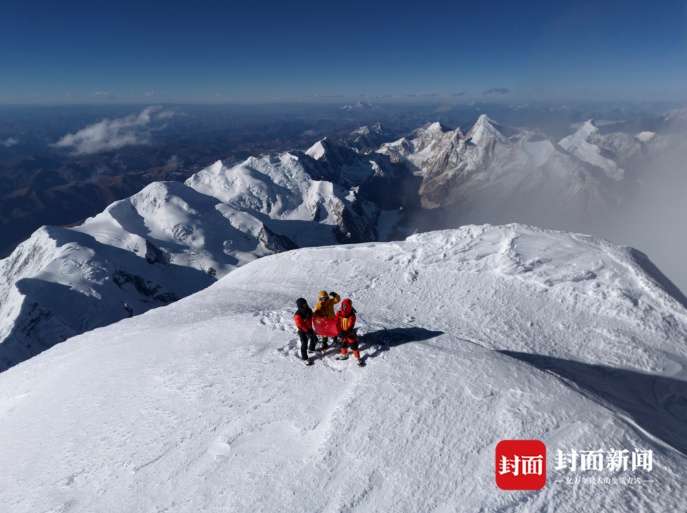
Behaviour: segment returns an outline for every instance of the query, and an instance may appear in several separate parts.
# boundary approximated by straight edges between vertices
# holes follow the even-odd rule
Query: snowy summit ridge
[[[0,453],[0,499],[16,513],[53,510],[130,512],[172,509],[190,511],[427,511],[534,511],[579,512],[581,503],[589,511],[683,511],[687,506],[683,491],[685,479],[684,401],[687,396],[686,301],[665,287],[665,280],[642,254],[596,238],[517,225],[486,225],[416,235],[403,242],[333,246],[290,251],[246,264],[201,292],[169,306],[72,339],[0,375],[0,438],[14,442]],[[323,285],[351,299],[358,312],[360,342],[366,368],[334,360],[335,350],[316,357],[308,369],[297,360],[298,344],[292,320],[295,297],[314,298]],[[547,483],[541,492],[504,492],[495,486],[495,446],[503,439],[541,440],[547,447]],[[652,467],[583,471],[555,467],[557,451],[652,452]],[[636,486],[569,484],[566,479],[642,479]],[[322,391],[313,401],[313,383]]]

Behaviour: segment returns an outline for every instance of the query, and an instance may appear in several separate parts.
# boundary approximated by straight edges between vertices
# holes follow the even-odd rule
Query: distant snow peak
[[[581,137],[588,139],[593,136],[598,135],[599,129],[594,119],[589,119],[577,130],[577,134]]]
[[[386,128],[379,122],[377,122],[372,125],[371,129],[374,133],[381,134],[387,131]]]
[[[472,144],[477,145],[483,144],[492,141],[496,141],[502,144],[507,144],[508,140],[500,131],[497,127],[498,125],[495,121],[491,120],[487,115],[483,114],[478,119],[474,126],[468,133],[466,137]]]
[[[363,126],[351,132],[347,138],[346,144],[352,148],[364,153],[369,153],[377,150],[383,144],[393,140],[397,137],[395,133],[385,127],[381,123],[377,122],[370,126]]]
[[[381,123],[377,122],[370,126],[366,125],[362,126],[355,130],[351,132],[351,136],[361,136],[382,135],[388,132],[388,131]]]
[[[610,157],[616,152],[631,146],[631,141],[619,138],[605,140],[603,151],[597,144],[600,140],[598,130],[591,121],[582,125],[573,135],[558,145],[541,133],[513,129],[499,124],[486,115],[481,115],[466,135],[458,128],[452,131],[435,122],[417,130],[411,136],[383,145],[379,152],[388,155],[392,160],[408,163],[422,179],[420,193],[423,206],[430,208],[444,207],[457,210],[459,214],[465,216],[465,222],[486,221],[499,223],[513,220],[514,211],[518,214],[518,220],[532,222],[543,217],[536,212],[550,212],[552,216],[563,219],[575,216],[584,217],[615,202],[614,198],[608,194],[602,182],[605,174],[615,180],[622,179],[623,171]]]
[[[442,133],[446,131],[440,122],[433,122],[425,129],[429,132],[437,132]]]
[[[602,170],[607,177],[613,180],[618,181],[624,179],[625,171],[617,163],[606,155],[608,153],[601,147],[604,143],[598,128],[592,119],[590,119],[577,129],[575,133],[561,140],[559,145],[586,163]]]
[[[346,105],[342,107],[341,106],[341,110],[369,110],[373,109],[373,105],[365,102],[359,101],[352,105]]]

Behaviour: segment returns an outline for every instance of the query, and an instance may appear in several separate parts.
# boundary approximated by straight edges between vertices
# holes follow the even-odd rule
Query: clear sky
[[[662,100],[682,102],[687,101],[687,2],[683,0],[599,0],[559,1],[549,0],[397,1],[223,0],[87,0],[1,0],[0,5],[0,103],[201,102],[323,101],[328,99],[377,101],[435,95],[457,101],[485,101]]]

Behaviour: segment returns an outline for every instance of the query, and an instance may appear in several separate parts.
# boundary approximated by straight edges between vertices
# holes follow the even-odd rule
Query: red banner
[[[323,317],[319,317],[313,316],[312,320],[313,322],[313,328],[316,334],[322,336],[333,337],[338,335],[338,331],[335,320]]]

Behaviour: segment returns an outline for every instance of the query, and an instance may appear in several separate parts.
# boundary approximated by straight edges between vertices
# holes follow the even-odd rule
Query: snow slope
[[[141,255],[99,242],[87,234],[76,230],[52,227],[42,227],[14,251],[11,257],[0,262],[0,273],[4,279],[0,288],[0,370],[3,370],[79,333],[170,303],[210,285],[215,280],[202,271],[163,260],[151,260],[157,249],[144,241],[140,250]]]
[[[8,442],[0,453],[0,501],[11,512],[276,511],[433,511],[629,511],[660,512],[686,510],[687,396],[687,302],[641,253],[590,237],[514,225],[496,227],[485,225],[413,236],[406,241],[303,249],[269,256],[243,266],[205,290],[167,307],[76,337],[0,374],[0,438]],[[306,368],[299,361],[292,317],[297,296],[313,299],[322,287],[350,297],[358,311],[365,368],[333,360],[333,349]],[[548,481],[543,490],[532,492],[502,491],[495,486],[494,447],[502,439],[540,439],[548,446]],[[653,470],[585,472],[554,469],[556,450],[653,450]],[[566,477],[640,477],[640,484],[567,484]]]

